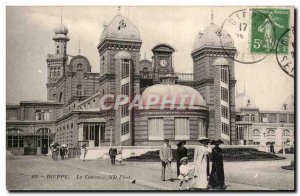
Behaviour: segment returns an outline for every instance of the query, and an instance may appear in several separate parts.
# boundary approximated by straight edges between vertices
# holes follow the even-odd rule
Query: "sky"
[[[52,38],[54,34],[53,28],[60,23],[61,7],[31,7],[7,7],[6,11],[6,104],[17,104],[21,101],[32,100],[46,100],[47,92],[46,88],[47,76],[47,65],[46,60],[47,54],[55,53],[54,42]],[[142,60],[146,52],[146,56],[150,61],[152,54],[151,49],[159,43],[167,43],[173,46],[177,50],[174,54],[174,68],[176,72],[193,73],[193,68],[191,54],[193,43],[198,33],[208,27],[211,21],[211,10],[213,10],[214,16],[214,23],[221,26],[228,15],[241,8],[233,7],[228,8],[220,7],[189,7],[122,7],[120,12],[129,19],[138,27],[143,43],[140,51]],[[266,59],[255,64],[247,64],[235,63],[235,75],[237,82],[237,92],[243,92],[245,87],[246,94],[252,97],[258,107],[263,110],[276,110],[280,109],[283,102],[290,94],[294,93],[294,79],[289,76],[281,70],[276,60],[275,55],[269,55]],[[80,42],[81,54],[88,58],[92,66],[92,72],[99,72],[99,55],[97,50],[97,46],[103,29],[103,24],[108,24],[112,18],[118,14],[118,7],[62,7],[62,13],[63,23],[68,27],[70,40],[68,43],[68,54],[77,56]]]

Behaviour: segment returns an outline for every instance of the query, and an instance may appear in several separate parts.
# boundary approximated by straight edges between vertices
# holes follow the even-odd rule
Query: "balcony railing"
[[[157,72],[147,71],[141,71],[140,73],[142,77],[142,78],[147,79],[159,78],[166,75],[166,73]],[[174,73],[178,78],[178,80],[182,80],[191,81],[193,80],[193,74],[191,73],[182,73],[176,72]]]

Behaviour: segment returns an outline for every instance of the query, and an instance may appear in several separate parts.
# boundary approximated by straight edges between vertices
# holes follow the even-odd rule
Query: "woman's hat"
[[[219,139],[220,140],[214,140],[210,143],[213,145],[219,144],[223,144],[224,142],[223,141]]]
[[[183,140],[181,141],[176,145],[179,146],[182,144],[186,144],[186,142],[187,141]]]
[[[206,143],[211,142],[209,141],[211,140],[206,137],[201,137],[197,140],[202,143]]]
[[[184,157],[180,159],[180,163],[185,162],[183,161],[188,161],[188,157]]]

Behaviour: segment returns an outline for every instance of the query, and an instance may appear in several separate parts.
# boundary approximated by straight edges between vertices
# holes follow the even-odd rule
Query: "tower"
[[[104,25],[104,29],[101,36],[100,41],[97,48],[100,56],[100,76],[99,80],[100,84],[99,90],[101,95],[109,94],[113,94],[116,96],[121,95],[125,95],[129,97],[133,97],[134,91],[134,77],[135,67],[138,65],[140,56],[140,49],[142,42],[140,38],[140,34],[138,28],[127,18],[121,14],[116,15],[108,25]],[[128,109],[128,105],[124,105],[119,109],[114,111],[115,115],[113,128],[114,132],[113,140],[115,145],[134,145],[133,111]]]
[[[205,99],[209,109],[209,122],[208,137],[212,139],[222,139],[227,144],[234,142],[235,138],[235,83],[234,62],[233,58],[236,52],[234,45],[233,40],[229,34],[223,30],[213,22],[213,12],[211,18],[211,23],[203,32],[199,32],[193,44],[193,50],[191,54],[193,61],[193,71],[195,83],[195,87]],[[222,44],[222,43],[226,43],[226,53]]]
[[[153,61],[154,67],[153,65],[153,70],[155,74],[154,82],[156,83],[161,79],[159,79],[161,75],[171,74],[174,73],[173,62],[173,57],[172,55],[175,50],[174,48],[167,44],[158,44],[152,49],[153,55]]]
[[[56,84],[59,79],[65,74],[66,70],[65,65],[66,65],[67,57],[67,42],[71,39],[67,36],[68,32],[68,28],[62,23],[62,15],[61,18],[60,25],[59,23],[54,29],[55,34],[52,39],[54,40],[54,53],[52,54],[48,54],[48,56],[46,60],[47,64],[48,71],[47,84],[46,83],[47,89],[47,99],[50,101],[54,101],[63,102],[64,100],[64,96],[65,92],[60,91],[59,93]]]

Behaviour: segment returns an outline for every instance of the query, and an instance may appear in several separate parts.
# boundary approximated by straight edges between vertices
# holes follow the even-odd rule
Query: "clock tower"
[[[153,67],[153,71],[155,74],[155,79],[159,79],[160,76],[165,75],[169,73],[174,73],[173,64],[173,60],[172,55],[175,50],[174,48],[167,44],[157,44],[152,50],[153,54],[153,62],[154,66]]]

